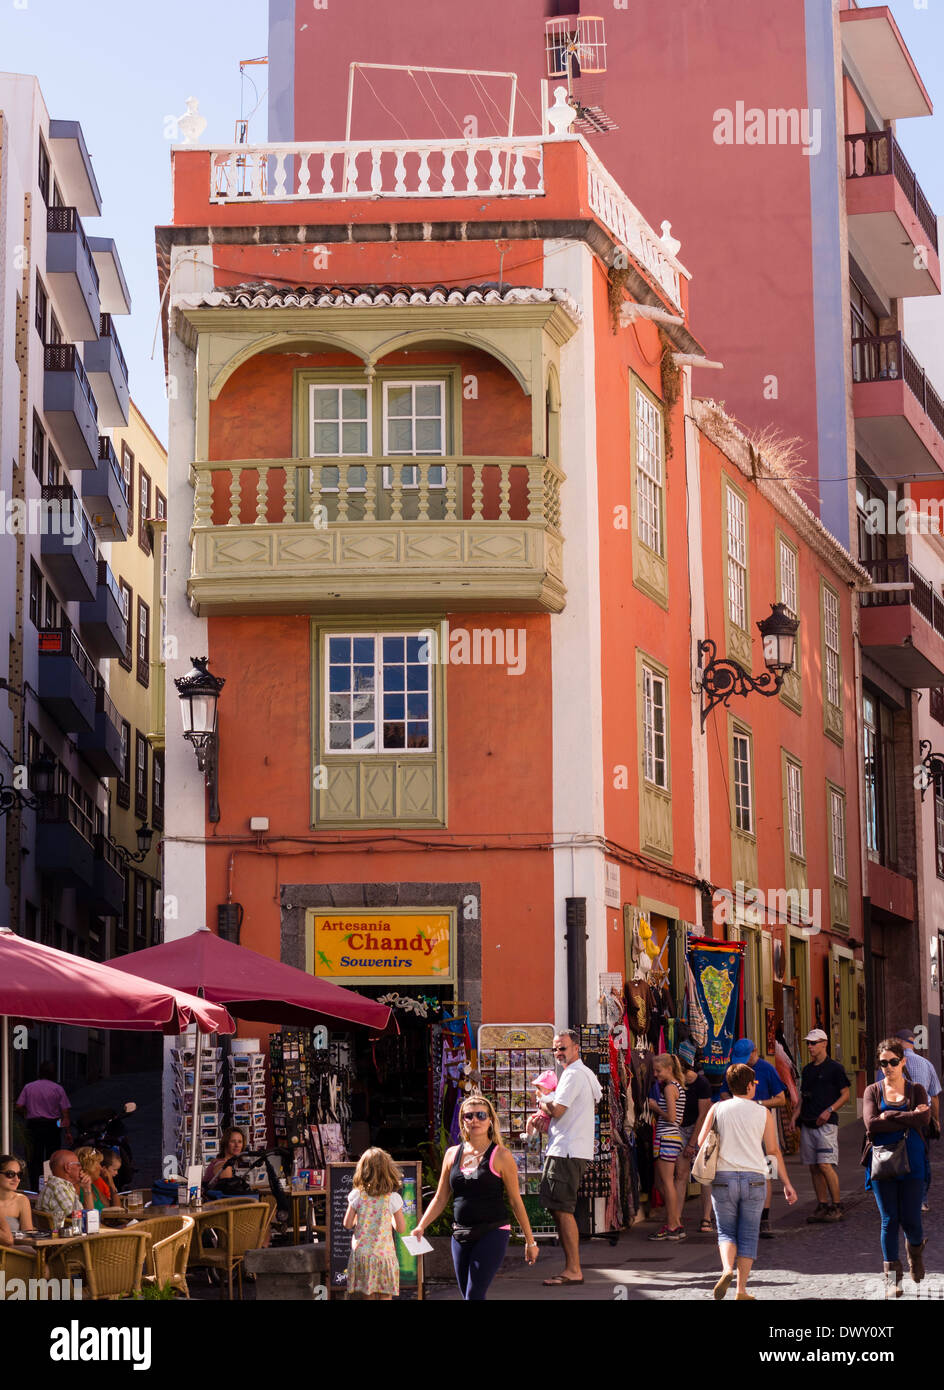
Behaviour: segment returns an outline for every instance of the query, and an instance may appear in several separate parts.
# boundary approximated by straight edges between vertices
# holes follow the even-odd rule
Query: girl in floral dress
[[[355,1231],[347,1272],[347,1291],[378,1300],[390,1300],[399,1294],[399,1265],[393,1238],[393,1228],[402,1235],[406,1230],[402,1198],[398,1190],[402,1182],[402,1173],[386,1151],[373,1146],[363,1153],[356,1167],[343,1226]]]

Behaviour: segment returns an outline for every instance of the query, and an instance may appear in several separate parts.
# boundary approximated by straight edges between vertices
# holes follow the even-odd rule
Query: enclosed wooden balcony
[[[508,611],[562,611],[565,601],[560,510],[561,472],[551,460],[531,457],[397,458],[227,460],[193,463],[191,472],[195,489],[189,597],[198,615],[372,610],[379,612],[407,611],[423,604],[450,611],[498,608]]]

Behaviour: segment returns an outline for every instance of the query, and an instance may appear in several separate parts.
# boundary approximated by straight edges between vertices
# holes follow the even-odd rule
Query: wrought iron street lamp
[[[56,762],[51,757],[41,757],[32,765],[32,779],[34,788],[32,792],[27,788],[19,788],[6,785],[0,774],[0,816],[10,813],[14,808],[27,809],[37,811],[42,810],[53,791],[56,769]]]
[[[209,658],[192,658],[192,669],[184,677],[174,679],[180,698],[184,737],[194,745],[199,770],[204,772],[209,795],[209,820],[215,824],[220,818],[218,799],[218,736],[217,727],[218,699],[226,679],[214,675],[207,670]]]
[[[150,852],[152,840],[155,832],[146,822],[142,822],[139,826],[136,833],[138,848],[137,853],[133,853],[122,846],[110,834],[108,838],[109,842],[125,863],[140,863],[147,857]]]
[[[768,617],[757,624],[762,636],[765,672],[755,678],[735,660],[726,658],[718,659],[716,643],[710,639],[699,641],[697,649],[700,667],[700,686],[703,696],[701,716],[702,732],[708,715],[718,703],[726,706],[732,696],[756,692],[770,698],[778,693],[789,670],[793,667],[798,623],[783,603],[775,603]]]
[[[928,740],[920,740],[919,745],[919,751],[921,755],[921,760],[915,769],[915,785],[920,788],[922,802],[927,791],[934,782],[944,786],[944,754],[932,752],[932,743]]]

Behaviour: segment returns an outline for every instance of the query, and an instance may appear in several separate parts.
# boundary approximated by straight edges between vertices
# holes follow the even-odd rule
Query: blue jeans
[[[485,1301],[488,1289],[503,1262],[510,1237],[510,1230],[496,1229],[485,1234],[474,1242],[460,1243],[453,1237],[451,1245],[455,1273],[462,1298],[468,1301]]]
[[[887,1262],[896,1262],[899,1257],[899,1228],[903,1228],[908,1244],[914,1246],[921,1244],[923,1237],[921,1208],[925,1189],[923,1176],[900,1179],[873,1180],[872,1189],[882,1219],[881,1240],[883,1259]]]
[[[750,1172],[718,1171],[711,1189],[712,1205],[718,1231],[718,1241],[736,1244],[738,1258],[756,1258],[761,1218],[765,1203],[767,1179],[766,1174]]]

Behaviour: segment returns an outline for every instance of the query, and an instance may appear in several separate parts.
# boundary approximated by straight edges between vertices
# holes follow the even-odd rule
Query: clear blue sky
[[[36,74],[51,118],[80,121],[102,195],[103,217],[84,220],[88,234],[114,236],[133,302],[131,315],[117,318],[116,326],[129,369],[132,396],[159,437],[167,442],[167,415],[161,337],[150,359],[159,306],[153,227],[171,221],[170,142],[165,136],[165,117],[184,114],[188,96],[195,96],[208,123],[201,142],[230,144],[240,112],[240,60],[267,54],[267,0],[160,0],[26,0],[26,8],[14,8],[13,0],[0,0],[0,70]],[[266,139],[266,100],[249,127],[252,139]],[[267,85],[266,67],[248,69],[261,97]],[[256,103],[251,84],[244,81],[246,115]]]
[[[161,0],[160,4],[125,0],[0,0],[0,69],[37,75],[52,118],[80,120],[102,193],[104,216],[87,224],[91,234],[114,236],[133,298],[132,316],[118,320],[118,332],[129,364],[132,395],[158,435],[166,440],[166,405],[160,337],[151,358],[158,306],[153,227],[170,220],[170,142],[165,137],[165,117],[183,114],[187,96],[196,96],[209,123],[201,141],[224,144],[232,141],[243,92],[247,115],[256,101],[250,81],[240,82],[239,60],[265,55],[268,45],[266,0]],[[927,0],[928,9],[916,9],[914,0],[891,0],[892,11],[939,114],[930,119],[899,122],[898,138],[935,210],[944,212],[944,0]],[[265,99],[251,124],[251,139],[266,138]],[[248,69],[261,97],[267,82],[267,68]]]

